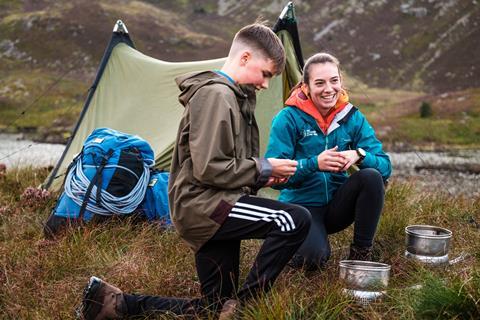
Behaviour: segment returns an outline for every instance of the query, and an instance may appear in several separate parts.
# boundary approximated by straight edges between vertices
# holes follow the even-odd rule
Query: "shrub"
[[[420,107],[420,117],[423,118],[427,118],[432,116],[433,114],[432,108],[430,104],[427,102],[423,101]]]

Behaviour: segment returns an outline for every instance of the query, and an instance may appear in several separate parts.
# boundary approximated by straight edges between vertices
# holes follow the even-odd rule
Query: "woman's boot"
[[[372,261],[372,247],[360,247],[353,244],[351,244],[350,249],[350,254],[349,252],[348,260],[357,260],[368,261]]]

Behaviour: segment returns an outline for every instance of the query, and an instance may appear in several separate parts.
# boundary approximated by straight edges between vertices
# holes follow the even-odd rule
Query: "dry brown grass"
[[[376,239],[378,259],[393,266],[387,296],[381,301],[363,308],[342,293],[338,278],[338,261],[343,258],[351,237],[351,229],[332,236],[333,257],[324,271],[311,274],[286,269],[280,276],[271,293],[246,307],[241,314],[243,319],[413,319],[474,318],[480,316],[480,229],[472,221],[480,222],[480,199],[454,198],[447,195],[419,193],[411,184],[394,183],[388,188],[385,208]],[[199,296],[199,285],[194,266],[193,255],[173,231],[163,231],[154,224],[136,224],[131,221],[112,221],[106,224],[71,230],[58,241],[48,242],[42,239],[42,225],[54,203],[54,196],[46,198],[35,205],[26,205],[21,195],[25,189],[46,175],[46,171],[27,169],[7,172],[0,186],[0,283],[0,319],[73,319],[73,311],[80,301],[83,286],[91,275],[97,275],[129,292],[170,296],[189,297]],[[466,260],[450,267],[433,268],[404,259],[404,226],[425,223],[447,227],[454,232],[450,255],[454,258],[462,253],[470,254]],[[244,277],[260,245],[260,241],[246,241],[242,248],[242,273]],[[410,290],[405,288],[418,284],[424,285],[424,289]]]

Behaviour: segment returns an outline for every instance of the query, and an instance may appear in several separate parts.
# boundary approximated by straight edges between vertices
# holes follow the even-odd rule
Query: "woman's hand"
[[[351,165],[355,164],[360,158],[356,150],[345,150],[347,151],[342,151],[340,152],[348,161],[344,167],[343,170],[345,171],[349,169]]]
[[[272,167],[272,172],[271,176],[275,178],[287,178],[287,179],[291,176],[295,174],[297,168],[298,162],[294,160],[286,159],[285,159],[268,158],[267,160],[271,163]]]
[[[337,151],[339,146],[335,146],[334,148],[326,150],[319,154],[317,158],[318,162],[318,166],[320,171],[326,171],[337,172],[345,170],[345,166],[351,161],[345,157],[347,156],[342,152]]]

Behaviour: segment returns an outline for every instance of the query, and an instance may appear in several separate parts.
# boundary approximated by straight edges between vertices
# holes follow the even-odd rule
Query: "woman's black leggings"
[[[331,254],[331,250],[328,238],[328,234],[336,233],[346,228],[354,222],[354,231],[353,244],[360,247],[368,247],[372,246],[373,240],[384,203],[384,194],[385,192],[383,180],[379,172],[375,169],[367,168],[356,172],[337,190],[332,199],[326,206],[320,207],[313,207],[305,206],[310,212],[312,216],[312,221],[310,230],[304,242],[297,252],[297,256],[303,257],[306,265],[322,265],[328,260]]]

